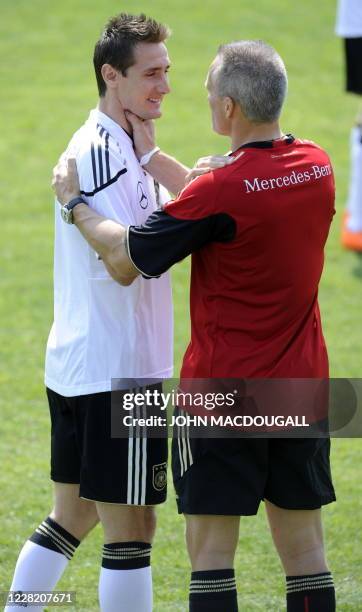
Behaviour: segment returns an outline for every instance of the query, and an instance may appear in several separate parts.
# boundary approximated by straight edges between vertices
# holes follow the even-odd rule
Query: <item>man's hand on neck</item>
[[[155,148],[155,128],[153,120],[145,120],[128,110],[125,110],[125,117],[131,127],[131,131],[133,136],[135,152],[138,158],[139,159],[150,151]]]

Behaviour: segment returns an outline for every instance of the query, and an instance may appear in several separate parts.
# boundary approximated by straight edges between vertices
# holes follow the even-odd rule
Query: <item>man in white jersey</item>
[[[150,562],[151,545],[155,529],[154,505],[163,502],[166,496],[167,440],[111,438],[111,379],[162,379],[172,375],[172,309],[170,284],[168,273],[150,282],[140,278],[128,288],[122,287],[111,278],[106,266],[72,223],[72,205],[68,209],[64,224],[57,204],[55,214],[54,320],[48,340],[45,377],[52,424],[51,477],[54,482],[55,501],[53,510],[24,545],[16,566],[11,591],[49,591],[54,588],[77,547],[100,519],[104,530],[104,545],[99,587],[101,611],[149,612],[152,608],[152,584]],[[68,148],[76,157],[83,199],[98,213],[124,224],[142,224],[153,211],[167,199],[167,192],[155,182],[142,167],[150,158],[137,160],[124,111],[128,108],[144,119],[160,118],[162,98],[169,92],[168,78],[169,59],[164,42],[169,34],[167,27],[143,15],[135,16],[122,14],[109,21],[94,50],[94,64],[100,98],[98,107],[91,112],[88,120],[73,137]],[[186,168],[177,171],[184,176]]]
[[[336,24],[336,33],[344,39],[346,74],[346,91],[361,96],[362,92],[362,5],[361,0],[339,0],[338,4]],[[342,236],[342,243],[344,247],[362,253],[362,104],[356,117],[355,124],[351,131],[350,141],[351,161],[351,170],[348,201],[347,202],[347,212],[343,219]]]

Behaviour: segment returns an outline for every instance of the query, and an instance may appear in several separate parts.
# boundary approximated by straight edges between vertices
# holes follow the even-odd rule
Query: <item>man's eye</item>
[[[153,77],[151,76],[155,76],[155,72],[150,72],[152,73],[147,73],[146,76]]]

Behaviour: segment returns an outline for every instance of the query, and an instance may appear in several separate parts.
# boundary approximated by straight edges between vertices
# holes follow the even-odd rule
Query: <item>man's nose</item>
[[[159,88],[160,93],[164,94],[168,94],[171,90],[170,88],[169,81],[167,74],[165,74],[162,78],[159,84]]]

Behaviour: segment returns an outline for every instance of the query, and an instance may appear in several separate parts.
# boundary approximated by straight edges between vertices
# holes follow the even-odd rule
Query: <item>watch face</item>
[[[72,214],[72,210],[69,210],[66,206],[62,206],[61,209],[61,216],[63,220],[64,221],[69,224],[72,224],[73,220],[72,219],[73,215]]]

